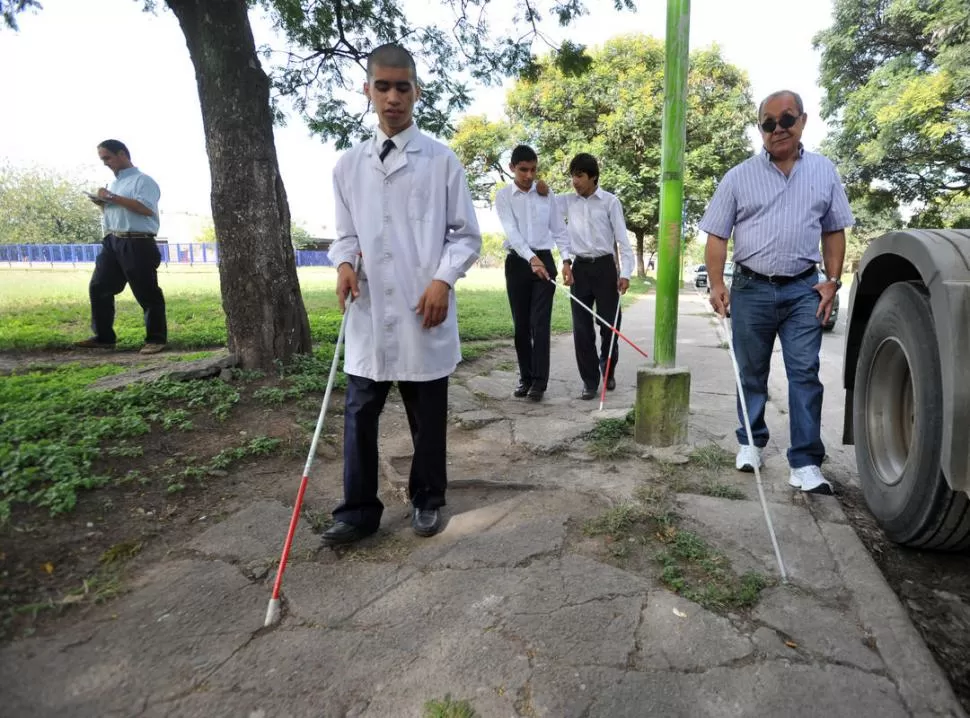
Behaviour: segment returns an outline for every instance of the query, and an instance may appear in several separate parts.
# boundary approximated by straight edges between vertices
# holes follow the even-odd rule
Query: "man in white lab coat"
[[[378,421],[392,382],[397,382],[405,407],[415,448],[409,481],[413,531],[421,536],[432,536],[441,528],[440,507],[445,506],[448,378],[461,358],[453,284],[477,261],[481,247],[481,236],[463,168],[450,148],[422,134],[413,121],[413,107],[420,94],[413,57],[402,47],[390,43],[375,49],[369,56],[364,90],[378,115],[379,125],[374,138],[354,147],[339,159],[334,171],[337,237],[328,254],[338,270],[337,292],[342,310],[348,312],[344,368],[347,375],[344,440],[344,501],[332,512],[336,523],[322,535],[327,546],[354,542],[377,531],[384,508],[378,495]],[[354,269],[360,255],[360,273]]]

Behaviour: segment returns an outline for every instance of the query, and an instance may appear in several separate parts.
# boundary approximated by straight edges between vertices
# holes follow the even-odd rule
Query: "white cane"
[[[616,339],[616,333],[612,333],[606,364],[602,379],[601,397],[599,407],[599,411],[603,411],[610,371]],[[620,311],[622,295],[618,296],[618,302],[612,327],[617,327]]]
[[[753,435],[739,367],[734,348],[732,333],[725,317],[718,314],[723,329],[727,338],[728,347],[731,358],[742,411],[743,420],[749,446],[754,447]],[[788,584],[787,574],[774,529],[763,488],[759,464],[761,460],[755,460],[753,464],[757,487],[768,530],[778,565],[782,583]]]

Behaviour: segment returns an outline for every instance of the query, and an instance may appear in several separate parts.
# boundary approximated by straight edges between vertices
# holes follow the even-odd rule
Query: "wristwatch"
[[[836,289],[839,290],[842,288],[842,284],[841,280],[837,277],[832,276],[827,278],[829,282],[834,282],[836,286]]]

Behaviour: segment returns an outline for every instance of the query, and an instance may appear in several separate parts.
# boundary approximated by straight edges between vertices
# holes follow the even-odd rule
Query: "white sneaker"
[[[793,469],[790,471],[789,485],[794,488],[799,489],[806,493],[825,495],[833,495],[832,485],[824,477],[819,467],[814,465],[810,465]]]
[[[740,471],[749,472],[753,472],[756,467],[760,469],[763,464],[762,457],[763,448],[749,445],[740,445],[736,458],[736,469]]]

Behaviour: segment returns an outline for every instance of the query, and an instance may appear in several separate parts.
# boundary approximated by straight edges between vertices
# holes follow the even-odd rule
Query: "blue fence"
[[[46,264],[52,265],[63,264],[93,263],[101,250],[101,244],[56,244],[44,245],[26,244],[4,245],[0,244],[0,263],[23,265]],[[162,255],[162,262],[167,265],[176,264],[195,266],[195,265],[218,264],[218,249],[215,243],[170,243],[159,242],[158,246]],[[297,266],[332,266],[327,251],[321,250],[295,250]]]

